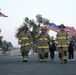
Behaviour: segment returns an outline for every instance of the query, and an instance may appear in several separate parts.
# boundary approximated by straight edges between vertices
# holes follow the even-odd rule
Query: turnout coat
[[[70,38],[68,34],[65,30],[63,31],[60,30],[57,34],[56,36],[57,46],[59,52],[61,52],[62,51],[61,48],[63,48],[63,51],[69,51],[68,50],[68,46],[70,42]]]
[[[32,38],[30,32],[26,31],[28,32],[24,32],[24,31],[20,33],[19,38],[18,40],[20,45],[21,45],[21,52],[25,51],[29,51],[31,46],[32,43],[33,45]]]

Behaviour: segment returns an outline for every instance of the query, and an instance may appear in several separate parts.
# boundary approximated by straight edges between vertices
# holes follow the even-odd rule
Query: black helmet
[[[42,26],[41,29],[42,30],[47,30],[47,27],[45,26],[46,27]]]
[[[28,27],[26,26],[22,28],[24,29],[22,30],[28,30]]]
[[[58,27],[61,28],[61,27],[65,28],[64,24],[62,24]]]

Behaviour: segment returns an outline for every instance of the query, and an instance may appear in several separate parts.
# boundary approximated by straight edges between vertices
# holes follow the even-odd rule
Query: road
[[[20,56],[0,56],[0,75],[76,75],[76,60],[73,62],[69,62],[69,61],[65,64],[61,64],[58,59],[58,57],[56,54],[55,59],[53,62],[50,60],[50,56],[47,63],[40,63],[38,60],[38,58],[36,54],[33,55],[31,55],[30,54],[28,63],[26,63],[22,62],[22,57]]]

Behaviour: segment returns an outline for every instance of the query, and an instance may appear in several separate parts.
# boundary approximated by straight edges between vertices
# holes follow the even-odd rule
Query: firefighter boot
[[[67,63],[67,51],[64,51],[64,57],[63,60],[64,58],[64,63]]]
[[[59,53],[60,64],[61,63],[63,63],[63,59],[61,53]]]
[[[47,62],[48,58],[48,53],[44,53],[44,61]]]
[[[67,63],[67,59],[64,59],[64,63]]]
[[[39,60],[40,62],[44,62],[44,60],[41,53],[40,55],[39,53]]]
[[[23,62],[26,62],[27,64],[28,60],[28,51],[25,51],[24,53]]]
[[[28,62],[28,58],[29,57],[25,56],[24,55],[23,62],[27,62],[26,63]]]

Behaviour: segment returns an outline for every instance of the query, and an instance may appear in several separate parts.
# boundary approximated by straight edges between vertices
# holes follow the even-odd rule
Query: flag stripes
[[[53,23],[51,23],[47,26],[49,30],[54,30],[52,31],[58,32],[59,31],[59,27]]]
[[[67,31],[69,35],[73,36],[75,33],[75,28],[73,27],[65,26],[65,31]]]
[[[74,27],[65,26],[65,31],[67,31],[70,36],[73,36],[74,35],[76,31]],[[56,25],[57,24],[51,23],[46,27],[50,30],[54,30],[53,31],[57,32],[61,29]]]

